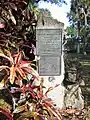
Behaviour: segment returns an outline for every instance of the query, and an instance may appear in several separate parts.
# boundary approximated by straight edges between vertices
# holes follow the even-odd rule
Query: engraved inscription
[[[37,29],[36,34],[37,44],[36,42],[36,47],[37,51],[36,49],[38,55],[59,55],[60,57],[61,49],[61,33],[62,35],[61,29]]]
[[[39,70],[39,74],[42,76],[48,76],[57,75],[55,76],[60,75],[61,71],[60,67],[61,69],[61,61],[60,57],[53,56],[49,56],[45,55],[46,56],[42,56],[40,57]]]

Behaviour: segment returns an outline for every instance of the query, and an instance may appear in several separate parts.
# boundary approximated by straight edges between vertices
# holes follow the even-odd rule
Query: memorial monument
[[[37,27],[36,32],[36,52],[38,57],[40,58],[38,62],[38,70],[39,74],[44,80],[44,85],[46,88],[45,90],[49,88],[47,87],[55,86],[56,84],[60,84],[60,86],[59,86],[52,91],[50,92],[49,97],[51,97],[54,101],[56,105],[57,106],[61,108],[62,108],[63,104],[64,88],[61,84],[63,80],[64,76],[64,65],[62,48],[63,38],[64,24],[60,22],[57,21],[57,20],[50,17],[44,14],[43,16],[44,24],[42,24],[42,16],[39,18]]]
[[[61,73],[61,61],[62,47],[62,43],[64,24],[60,22],[57,21],[57,20],[50,18],[52,17],[47,16],[43,16],[44,21],[44,25],[42,25],[42,23],[40,19],[39,20],[36,32],[36,41],[37,39],[36,46],[36,51],[38,56],[40,56],[39,67],[38,71],[41,76],[59,76]]]

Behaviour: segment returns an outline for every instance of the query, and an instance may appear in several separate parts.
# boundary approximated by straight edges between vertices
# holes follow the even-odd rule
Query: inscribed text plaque
[[[40,56],[39,69],[39,74],[42,76],[56,76],[60,75],[61,71],[61,58],[60,57],[52,56],[48,56],[44,55],[46,56]]]
[[[37,29],[36,34],[36,41],[37,39],[36,47],[37,55],[59,55],[60,57],[61,51],[61,46],[62,40],[61,42],[62,38],[62,33],[61,29]]]

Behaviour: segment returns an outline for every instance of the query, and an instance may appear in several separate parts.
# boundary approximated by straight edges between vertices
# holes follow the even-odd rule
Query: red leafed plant
[[[10,0],[0,0],[0,120],[45,120],[46,118],[49,120],[49,119],[54,120],[53,117],[55,115],[58,120],[62,120],[60,115],[55,109],[52,102],[47,97],[47,93],[54,88],[50,87],[45,94],[43,94],[43,82],[39,77],[38,73],[30,66],[32,66],[32,62],[35,58],[35,45],[36,47],[35,29],[37,24],[37,20],[35,16],[34,3],[35,2],[39,2],[39,0]],[[36,82],[37,83],[39,84],[37,86]]]
[[[53,117],[56,116],[57,120],[61,120],[61,114],[60,116],[59,112],[57,112],[53,105],[52,101],[48,98],[47,97],[46,95],[49,91],[49,88],[46,93],[46,94],[43,94],[43,84],[42,79],[40,83],[38,86],[31,84],[27,84],[27,85],[22,87],[19,89],[17,90],[21,91],[22,94],[26,96],[26,98],[22,98],[18,101],[18,105],[14,111],[13,113],[14,113],[16,117],[19,113],[20,114],[19,119],[26,118],[30,119],[31,120],[31,118],[35,120],[45,120],[46,117],[47,119],[48,120],[50,119],[53,120]],[[18,117],[14,118],[17,119],[17,118]],[[15,92],[14,90],[13,93]]]
[[[13,120],[13,119],[17,120],[21,119],[19,120],[25,119],[30,120],[34,119],[35,120],[44,120],[45,118],[53,120],[53,116],[56,116],[57,120],[61,120],[61,115],[56,110],[53,105],[53,104],[47,96],[48,92],[54,89],[55,88],[51,87],[47,90],[45,94],[43,94],[43,82],[42,78],[41,81],[38,74],[32,67],[31,68],[32,62],[23,60],[24,59],[24,55],[22,51],[21,51],[14,55],[13,54],[12,56],[10,52],[7,52],[7,55],[6,55],[2,53],[0,55],[1,58],[6,60],[8,64],[7,65],[1,64],[0,67],[0,71],[6,70],[4,72],[6,71],[6,74],[1,81],[1,86],[3,90],[4,93],[7,92],[6,94],[7,94],[2,102],[5,105],[0,104],[1,112],[4,115],[9,119]],[[7,97],[11,98],[11,103],[9,100],[7,104],[6,96]],[[38,85],[35,84],[35,82],[37,79]],[[7,108],[5,108],[6,104],[7,106]],[[58,85],[54,86],[57,87]],[[4,108],[6,109],[4,110],[3,108]],[[4,107],[2,108],[3,105]]]
[[[1,52],[0,57],[4,58],[5,59],[9,62],[10,65],[9,66],[7,65],[1,65],[0,67],[0,71],[4,69],[5,69],[7,73],[5,77],[6,79],[10,81],[11,84],[15,83],[13,82],[18,82],[19,86],[22,79],[26,79],[28,73],[29,75],[29,73],[34,76],[35,76],[36,79],[39,79],[38,75],[35,71],[31,66],[31,62],[30,61],[26,61],[22,60],[23,54],[23,52],[17,52],[19,53],[12,56],[10,52],[8,52],[8,56],[7,56],[2,53]]]

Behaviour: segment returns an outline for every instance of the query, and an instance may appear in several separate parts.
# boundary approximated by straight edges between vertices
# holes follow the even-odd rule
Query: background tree
[[[66,1],[64,0],[33,0],[34,2],[38,3],[39,1],[43,1],[52,3],[53,4],[54,3],[59,5],[63,3],[67,4],[66,3]],[[30,1],[31,1],[31,0],[30,0]]]
[[[68,13],[67,17],[68,15],[69,19],[70,23],[74,25],[74,27],[77,27],[77,36],[81,36],[83,39],[83,51],[85,54],[86,50],[86,45],[87,47],[89,32],[85,29],[90,29],[89,27],[90,23],[90,1],[88,0],[71,0],[71,4],[70,13]]]
[[[72,37],[76,36],[77,31],[75,27],[73,25],[69,25],[71,26],[67,27],[65,31],[66,31],[67,35],[68,36]]]

